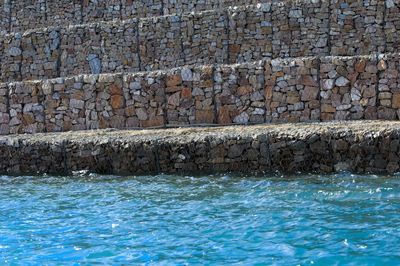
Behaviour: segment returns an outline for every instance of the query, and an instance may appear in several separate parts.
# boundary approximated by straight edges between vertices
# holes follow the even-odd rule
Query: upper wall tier
[[[223,0],[219,1],[207,0],[3,0],[0,4],[0,28],[2,32],[19,32],[34,28],[59,26],[62,25],[71,25],[103,21],[120,20],[168,15],[219,9],[237,5],[250,4],[254,4],[260,2],[255,0],[246,1],[242,0]]]
[[[356,0],[248,0],[221,0],[217,1],[209,0],[3,0],[0,4],[0,28],[2,32],[19,32],[34,28],[81,24],[103,21],[120,20],[204,11],[209,10],[222,9],[233,6],[248,5],[262,3],[280,3],[284,12],[281,16],[283,29],[285,24],[299,23],[299,28],[308,26],[310,22],[331,17],[332,23],[332,32],[340,39],[342,30],[355,35],[374,35],[377,31],[375,24],[382,25],[382,21],[387,19],[386,30],[390,32],[398,26],[398,14],[399,0],[372,1]],[[314,17],[308,21],[300,18],[313,13]],[[323,22],[320,30],[325,31]],[[360,27],[367,31],[357,31]]]
[[[338,4],[334,0],[330,9],[326,1],[305,1],[278,2],[244,6],[185,14],[84,24],[65,27],[42,28],[19,33],[5,34],[0,41],[1,82],[63,77],[80,74],[128,72],[159,70],[188,65],[239,63],[269,58],[339,55],[365,55],[373,53],[397,51],[398,40],[396,18],[393,13],[396,5],[384,5],[380,2],[355,1],[350,4],[342,2]],[[390,18],[390,22],[386,23],[383,18]]]

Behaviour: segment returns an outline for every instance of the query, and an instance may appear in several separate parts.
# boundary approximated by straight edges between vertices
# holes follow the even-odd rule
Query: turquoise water
[[[134,264],[157,265],[213,264],[238,265],[270,264],[283,265],[361,265],[394,265],[400,263],[400,177],[355,176],[348,174],[331,176],[286,177],[270,176],[253,177],[227,176],[180,177],[176,176],[108,177],[93,176],[81,177],[0,177],[0,265],[27,265],[52,264],[79,265],[108,264],[119,265]]]

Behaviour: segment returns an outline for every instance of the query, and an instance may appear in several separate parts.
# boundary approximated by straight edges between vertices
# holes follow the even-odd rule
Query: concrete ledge
[[[378,121],[360,121],[356,122],[341,122],[263,125],[204,128],[185,128],[129,131],[103,130],[76,132],[4,136],[0,137],[0,173],[5,174],[34,174],[38,173],[65,174],[80,170],[87,170],[91,172],[113,174],[182,173],[215,172],[229,171],[240,172],[312,172],[325,173],[345,170],[360,173],[392,173],[399,170],[400,142],[400,122]]]

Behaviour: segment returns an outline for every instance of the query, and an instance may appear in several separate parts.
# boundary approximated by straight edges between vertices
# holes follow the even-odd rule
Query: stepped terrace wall
[[[340,5],[334,1],[330,6],[324,1],[290,1],[268,3],[238,7],[223,10],[207,11],[181,15],[162,16],[150,18],[86,24],[57,28],[45,28],[28,31],[23,34],[16,33],[2,36],[0,45],[2,78],[2,82],[63,77],[81,74],[90,74],[160,70],[187,65],[234,63],[248,62],[268,58],[278,58],[308,56],[346,55],[350,56],[376,53],[384,51],[396,51],[397,30],[383,30],[385,24],[383,19],[385,7],[379,2],[354,1],[349,4],[342,1]],[[388,10],[387,16],[391,16],[391,25],[396,25],[396,19],[392,14],[394,10]]]
[[[400,116],[400,93],[399,88],[400,54],[383,54],[379,55],[346,57],[308,57],[292,59],[283,59],[263,60],[247,63],[228,65],[187,66],[164,71],[130,73],[78,75],[65,78],[7,83],[0,83],[0,124],[1,134],[29,133],[110,128],[120,129],[209,124],[220,125],[280,122],[297,122],[343,120],[380,119],[398,120]]]
[[[0,174],[41,174],[46,173],[60,175],[82,170],[103,174],[139,174],[162,173],[223,172],[231,171],[247,173],[262,172],[297,172],[307,173],[312,172],[325,173],[345,170],[360,173],[391,173],[399,171],[400,141],[399,122],[382,121],[378,122],[366,121],[334,123],[265,125],[240,127],[173,129],[137,131],[92,131],[68,133],[3,136],[0,137]]]
[[[236,7],[228,9],[141,19],[131,19],[120,21],[92,23],[65,27],[44,28],[25,32],[5,35],[1,37],[1,77],[3,82],[64,77],[81,74],[94,74],[159,70],[188,65],[232,63],[239,63],[272,58],[311,56],[361,55],[387,51],[396,51],[397,42],[395,9],[397,5],[383,5],[381,1],[368,3],[361,1],[336,3],[334,0],[330,6],[324,1],[310,1],[286,1]],[[391,18],[385,23],[384,17]]]

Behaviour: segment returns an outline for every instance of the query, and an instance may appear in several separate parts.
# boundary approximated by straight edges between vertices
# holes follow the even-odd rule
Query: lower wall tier
[[[239,172],[310,172],[325,173],[345,170],[360,173],[391,173],[399,171],[400,141],[400,122],[383,121],[379,122],[365,121],[361,122],[339,122],[225,127],[126,131],[89,131],[83,132],[4,136],[0,137],[0,173],[5,174],[35,174],[39,173],[62,174],[85,170],[96,173],[107,174],[189,173],[193,174],[201,172],[224,172],[228,171]]]
[[[383,54],[379,55],[348,57],[315,57],[267,60],[240,64],[191,67],[190,66],[163,71],[118,74],[82,75],[57,79],[0,84],[0,134],[37,133],[70,131],[111,128],[122,129],[211,124],[216,125],[249,124],[258,124],[276,122],[297,122],[370,119],[398,120],[400,116],[400,54]]]

